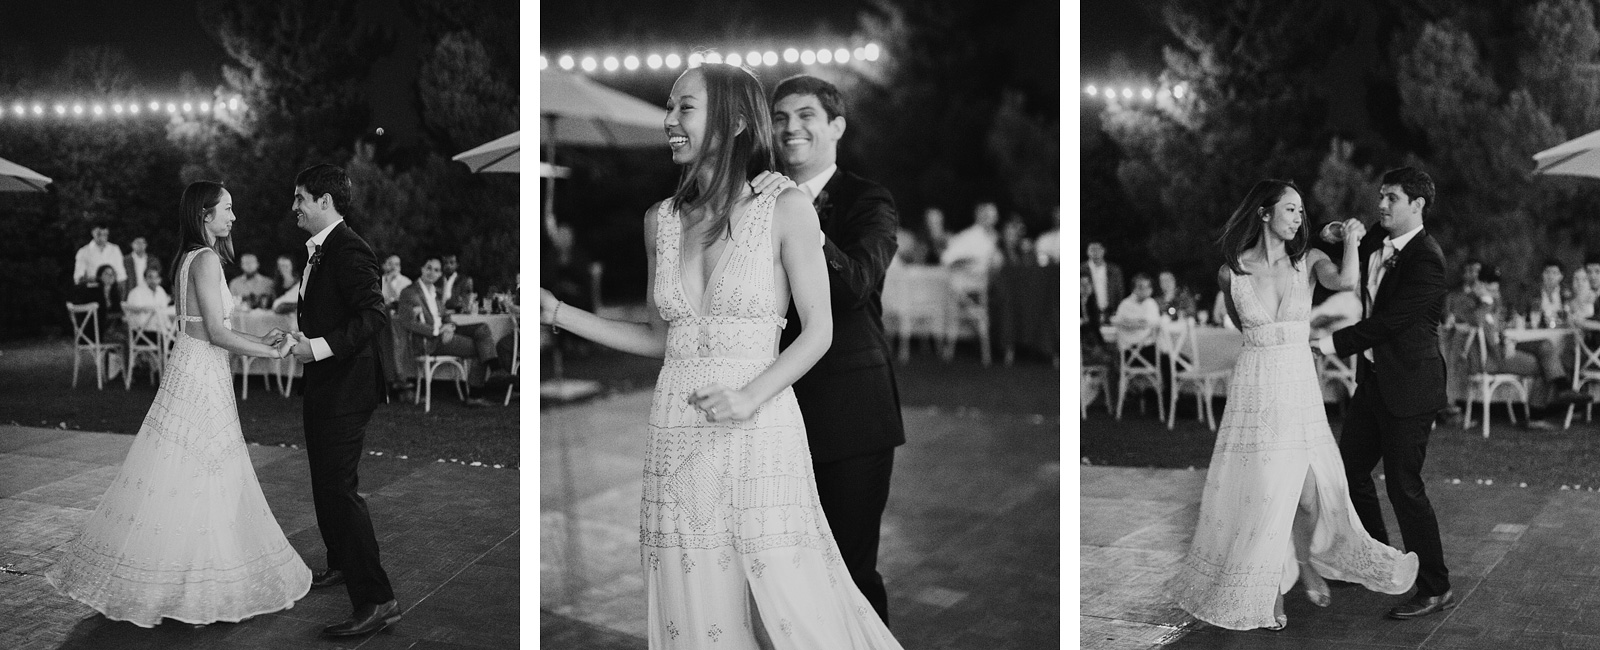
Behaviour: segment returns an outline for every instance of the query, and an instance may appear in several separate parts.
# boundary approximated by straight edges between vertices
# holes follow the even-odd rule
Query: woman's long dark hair
[[[776,169],[771,128],[771,112],[760,82],[752,71],[744,67],[718,63],[707,63],[682,74],[700,73],[705,83],[707,91],[706,130],[699,154],[694,162],[684,167],[674,200],[679,212],[686,212],[708,206],[713,225],[708,229],[707,244],[713,241],[724,231],[731,232],[731,211],[744,189],[746,183],[762,172]],[[701,187],[700,171],[708,168],[714,171],[708,187]]]
[[[219,204],[224,185],[220,182],[202,180],[191,183],[185,190],[180,201],[178,217],[179,235],[178,252],[172,265],[176,273],[184,256],[191,251],[208,246],[214,250],[225,264],[234,262],[234,253],[230,236],[216,238],[212,244],[207,245],[205,231],[205,216]],[[178,278],[174,277],[175,291]]]
[[[1257,244],[1263,235],[1264,228],[1262,219],[1283,196],[1287,190],[1292,189],[1303,195],[1293,181],[1266,179],[1256,183],[1230,217],[1218,242],[1229,268],[1236,274],[1247,274],[1240,265],[1240,259],[1244,252]],[[1304,220],[1292,239],[1284,243],[1294,265],[1300,263],[1309,248],[1308,228]]]

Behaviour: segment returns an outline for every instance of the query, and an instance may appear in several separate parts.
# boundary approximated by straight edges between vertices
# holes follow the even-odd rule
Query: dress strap
[[[199,316],[188,315],[186,307],[187,292],[188,272],[200,249],[188,252],[180,266],[177,277],[178,284],[178,302],[177,319],[181,322],[202,322],[203,318]]]

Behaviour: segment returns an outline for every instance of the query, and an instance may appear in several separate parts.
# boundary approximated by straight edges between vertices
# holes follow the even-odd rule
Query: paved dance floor
[[[1059,647],[1060,627],[1060,424],[1057,412],[1040,415],[909,407],[904,409],[908,443],[897,450],[891,490],[884,522],[879,566],[888,586],[891,630],[907,649],[1030,650]],[[570,650],[643,650],[646,606],[638,546],[639,505],[649,391],[638,391],[574,406],[550,408],[541,413],[540,456],[540,617],[542,647]]]
[[[1579,648],[1600,648],[1600,492],[1540,489],[1433,478],[1427,489],[1438,515],[1457,608],[1412,621],[1388,620],[1382,613],[1405,598],[1374,593],[1358,587],[1335,587],[1330,608],[1315,608],[1297,591],[1284,598],[1288,625],[1283,631],[1236,632],[1208,626],[1197,627],[1161,593],[1161,583],[1174,573],[1189,545],[1205,475],[1203,471],[1082,467],[1080,477],[1080,647],[1101,649],[1200,648],[1382,649],[1481,650]],[[1391,535],[1398,530],[1384,500]]]
[[[320,628],[349,615],[350,605],[343,586],[313,591],[290,609],[240,622],[193,626],[169,620],[151,630],[106,619],[86,606],[58,594],[41,575],[91,512],[117,472],[134,436],[0,426],[0,635],[0,647],[8,650],[164,648],[323,649],[351,648],[436,650],[516,647],[519,639],[519,472],[368,455],[361,462],[361,493],[368,499],[385,566],[406,616],[399,624],[373,635],[335,642],[319,636]],[[249,453],[268,501],[283,530],[311,568],[323,567],[325,557],[311,502],[309,471],[303,450],[252,446]]]

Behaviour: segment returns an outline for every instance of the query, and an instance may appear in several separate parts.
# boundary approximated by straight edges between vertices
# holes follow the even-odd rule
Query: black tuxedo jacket
[[[378,361],[378,335],[387,330],[389,318],[381,292],[381,270],[378,260],[366,242],[343,222],[329,233],[322,246],[320,260],[302,282],[308,282],[305,295],[297,304],[298,326],[308,339],[323,338],[333,353],[329,358],[305,364],[303,372],[305,389],[305,413],[307,417],[327,418],[375,409],[382,392],[381,367]]]
[[[829,349],[811,370],[793,385],[806,425],[811,453],[815,462],[827,462],[892,448],[905,442],[898,394],[882,320],[881,295],[885,273],[896,251],[898,220],[893,198],[886,188],[839,168],[814,201],[826,241],[823,248],[829,272],[833,335]],[[798,312],[791,302],[780,344],[784,349],[796,339],[801,328]]]
[[[1363,320],[1332,333],[1334,347],[1341,357],[1372,350],[1374,360],[1368,361],[1363,354],[1358,360],[1358,383],[1376,388],[1390,416],[1409,417],[1440,410],[1448,405],[1445,389],[1445,366],[1438,339],[1438,331],[1443,318],[1447,285],[1444,256],[1440,247],[1424,227],[1393,259]],[[1380,253],[1389,231],[1375,224],[1359,245],[1361,265],[1361,295],[1366,303],[1370,256]]]

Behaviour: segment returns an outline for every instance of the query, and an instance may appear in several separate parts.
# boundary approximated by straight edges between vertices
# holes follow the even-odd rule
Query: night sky
[[[52,2],[0,2],[0,44],[21,46],[29,52],[35,64],[52,69],[71,48],[111,44],[127,55],[137,72],[137,79],[151,91],[175,91],[181,71],[191,71],[201,84],[210,85],[221,82],[220,66],[228,61],[226,53],[199,24],[195,0],[140,0],[128,1],[82,0],[59,0]]]
[[[139,83],[150,93],[176,93],[181,74],[191,72],[203,88],[223,83],[222,66],[232,62],[224,49],[199,23],[196,0],[61,0],[54,2],[16,2],[5,0],[0,1],[0,57],[13,56],[20,50],[37,68],[54,69],[71,48],[107,45],[123,50],[134,69]],[[397,38],[395,50],[375,62],[365,85],[373,115],[372,127],[381,126],[395,140],[408,141],[415,136],[420,123],[410,87],[421,61],[421,33],[392,2],[384,0],[356,0],[369,19],[393,29]]]

